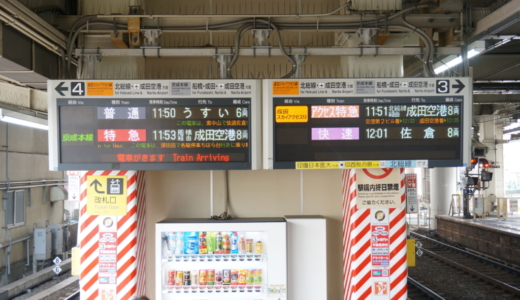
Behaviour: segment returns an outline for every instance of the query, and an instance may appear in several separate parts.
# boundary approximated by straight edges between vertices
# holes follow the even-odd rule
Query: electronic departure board
[[[390,78],[378,79],[364,79],[264,80],[264,169],[313,169],[435,167],[463,166],[469,161],[472,96],[471,80],[467,78]]]
[[[246,170],[256,169],[260,167],[260,89],[260,80],[161,80],[63,81],[48,81],[49,105],[49,152],[51,170],[225,170],[229,169]]]

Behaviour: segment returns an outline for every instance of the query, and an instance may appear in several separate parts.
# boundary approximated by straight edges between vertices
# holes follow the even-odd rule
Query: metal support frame
[[[296,63],[296,70],[294,76],[294,78],[302,78],[302,65],[305,60],[306,60],[307,56],[307,55],[296,54],[294,55],[290,55],[295,59]]]
[[[257,42],[254,43],[253,47],[270,47],[271,45],[264,40],[268,38],[269,38],[270,35],[272,31],[272,29],[251,29],[251,34],[252,32],[253,37],[257,39]]]
[[[45,186],[43,187],[42,202],[44,204],[46,204],[47,192],[47,186]]]
[[[214,54],[215,58],[219,64],[219,75],[221,79],[225,79],[228,78],[228,70],[227,70],[229,62],[231,61],[232,56],[231,56],[228,54]]]
[[[28,199],[27,206],[30,207],[31,205],[31,188],[26,189],[28,190]]]
[[[233,55],[233,49],[227,48],[162,48],[160,53],[161,57],[215,57],[223,55]],[[102,57],[115,56],[141,57],[144,55],[147,57],[156,57],[158,54],[156,49],[75,49],[75,56],[101,55]],[[359,48],[309,48],[300,47],[296,48],[291,48],[291,55],[330,56],[358,56],[360,52]],[[407,55],[414,56],[423,54],[424,49],[420,47],[378,47],[377,51],[375,47],[367,47],[363,50],[365,55]],[[282,56],[283,54],[279,48],[268,49],[264,48],[240,48],[240,56]],[[435,47],[435,54],[440,55],[461,55],[461,49],[456,47]]]
[[[141,33],[142,33],[146,41],[141,47],[142,48],[160,48],[160,46],[156,41],[156,40],[162,33],[163,32],[159,29],[141,29]]]
[[[376,45],[376,43],[372,40],[379,30],[378,28],[359,28],[357,32],[357,34],[358,36],[363,38],[363,42],[361,42],[361,45],[367,46],[370,45]]]

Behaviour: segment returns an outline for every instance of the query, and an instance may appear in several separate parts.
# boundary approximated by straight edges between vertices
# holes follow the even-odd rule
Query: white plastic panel
[[[286,216],[287,223],[288,243],[288,274],[289,300],[306,300],[327,299],[327,260],[326,219],[319,216]]]

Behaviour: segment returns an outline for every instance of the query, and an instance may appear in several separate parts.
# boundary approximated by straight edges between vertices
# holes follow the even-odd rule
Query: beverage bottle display
[[[206,239],[207,247],[207,253],[210,254],[214,254],[215,252],[215,232],[208,232],[207,235]]]
[[[206,236],[206,232],[201,232],[200,236],[199,237],[199,254],[206,254],[208,253],[207,242]]]
[[[199,285],[207,285],[207,271],[205,270],[200,270],[199,273]]]
[[[261,269],[257,269],[256,271],[255,269],[254,284],[257,285],[261,285],[263,282],[262,275],[262,271]]]
[[[183,274],[184,276],[183,271],[176,271],[175,284],[175,285],[180,286],[184,285],[183,284],[184,279]]]
[[[183,242],[183,237],[182,232],[178,232],[177,235],[176,245],[175,250],[175,254],[183,254],[184,243]]]
[[[169,270],[167,274],[167,285],[170,286],[170,287],[175,285],[175,280],[176,272],[173,270]]]
[[[238,285],[246,285],[247,275],[247,270],[244,269],[240,269],[238,272]]]
[[[240,232],[239,237],[239,253],[241,254],[245,254],[246,252],[246,240],[242,232],[241,234]]]
[[[222,248],[222,254],[230,254],[230,236],[227,234],[226,233],[223,237]]]
[[[167,235],[167,245],[170,253],[168,254],[175,254],[176,246],[176,233],[174,232],[168,232]]]
[[[199,246],[199,239],[198,232],[185,232],[184,235],[185,239],[184,244],[185,242],[185,254],[198,254]]]
[[[253,253],[253,239],[247,239],[246,242],[246,253],[250,254]]]
[[[256,253],[259,254],[263,253],[263,243],[259,240],[258,242],[257,240],[256,247]]]
[[[238,270],[236,269],[232,269],[231,272],[230,277],[231,285],[238,285]]]
[[[191,273],[191,279],[192,285],[199,285],[199,274],[198,270],[192,270]]]
[[[222,272],[223,276],[222,274],[223,285],[230,285],[231,283],[231,270],[227,269],[224,269]]]
[[[215,240],[216,240],[215,245],[215,254],[222,254],[223,240],[223,238],[221,232],[217,232]]]
[[[184,271],[184,277],[183,284],[186,286],[190,286],[191,284],[191,272],[189,271]]]
[[[207,285],[214,285],[215,283],[215,270],[211,269],[210,269],[208,270],[207,271]]]
[[[238,233],[236,232],[231,232],[231,253],[236,254],[238,254],[239,251],[238,250],[239,245],[238,244]]]
[[[249,285],[254,285],[255,279],[254,281],[255,275],[255,270],[251,269],[249,269],[248,271],[247,269],[246,284]]]
[[[218,270],[216,270],[215,273],[215,285],[221,285],[223,284],[222,279],[222,271]]]

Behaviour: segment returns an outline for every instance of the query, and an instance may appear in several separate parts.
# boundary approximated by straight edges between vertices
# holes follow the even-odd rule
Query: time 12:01
[[[388,136],[388,129],[386,128],[370,128],[366,129],[366,138],[369,139],[386,139]]]

